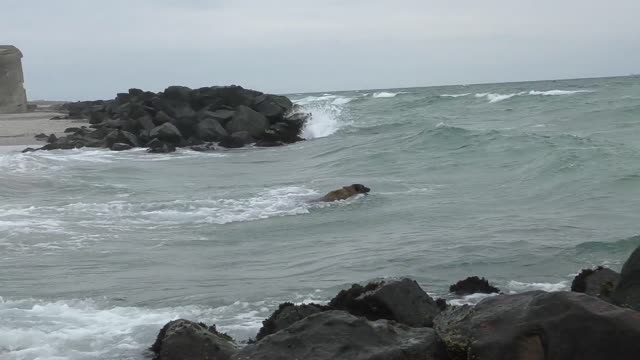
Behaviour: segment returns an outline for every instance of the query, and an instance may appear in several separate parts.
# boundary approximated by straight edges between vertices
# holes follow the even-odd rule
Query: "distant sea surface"
[[[144,150],[124,152],[90,149],[27,153],[6,149],[0,156],[0,359],[142,359],[163,323],[180,317],[214,324],[241,341],[255,336],[263,321],[282,302],[324,302],[352,283],[391,277],[410,276],[433,296],[444,296],[455,302],[472,301],[448,296],[448,285],[471,275],[485,276],[506,293],[535,289],[566,290],[574,274],[587,265],[607,265],[617,270],[640,241],[640,82],[637,76],[616,78],[320,93],[290,95],[313,116],[305,131],[306,141],[280,148],[251,148],[205,153],[181,150],[173,154],[148,154]],[[350,183],[362,183],[373,189],[370,195],[330,204],[308,203],[312,199]]]

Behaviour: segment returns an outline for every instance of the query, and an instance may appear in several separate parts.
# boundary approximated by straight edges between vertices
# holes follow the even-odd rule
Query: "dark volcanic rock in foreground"
[[[490,285],[488,281],[484,278],[480,278],[476,276],[472,276],[460,281],[455,284],[450,286],[449,291],[458,295],[469,295],[477,293],[489,294],[494,293],[498,293],[501,291],[495,287]]]
[[[620,274],[610,269],[599,266],[595,269],[584,269],[573,279],[571,286],[571,291],[585,293],[592,296],[596,296],[608,301],[610,300],[614,290],[618,284],[620,276]]]
[[[386,320],[370,321],[343,311],[325,311],[307,317],[291,325],[287,329],[266,337],[256,344],[246,346],[232,359],[237,360],[291,360],[296,359],[315,360],[422,360],[441,359],[442,346],[432,328],[414,328]]]
[[[434,327],[445,344],[451,359],[501,359],[508,360],[525,359],[529,360],[560,359],[590,360],[611,359],[637,359],[640,349],[640,313],[615,306],[595,297],[572,292],[550,292],[534,291],[515,295],[501,295],[485,299],[475,306],[453,307],[439,314],[435,319]]]
[[[418,284],[415,280],[406,279],[373,283],[364,286],[355,284],[349,289],[341,291],[329,304],[332,309],[343,310],[358,316],[363,316],[370,320],[385,319],[394,320],[405,325],[417,327],[422,326],[431,326],[433,319],[439,311],[438,305]]]
[[[50,137],[48,145],[40,150],[69,149],[85,147],[98,147],[111,148],[117,143],[128,144],[134,147],[149,147],[151,152],[170,152],[171,148],[201,145],[206,142],[219,142],[220,146],[234,148],[254,143],[264,146],[278,146],[303,140],[300,135],[309,115],[295,111],[292,102],[284,96],[270,95],[236,86],[216,87],[207,87],[194,90],[186,87],[172,86],[159,93],[147,92],[137,89],[130,89],[128,93],[119,93],[114,100],[70,103],[61,107],[69,112],[69,118],[88,118],[92,129],[79,128],[60,138]],[[163,141],[163,147],[146,145],[154,140]]]
[[[613,294],[613,303],[639,311],[640,311],[640,245],[631,255],[623,266],[621,273],[619,282]]]
[[[155,355],[154,360],[200,360],[205,359],[228,360],[238,351],[231,338],[216,331],[215,327],[209,328],[202,324],[196,323],[186,320],[176,320],[168,323],[162,328],[155,342],[151,348]]]
[[[327,310],[328,308],[324,306],[313,304],[309,304],[295,305],[291,303],[282,303],[279,307],[269,318],[263,321],[263,325],[256,336],[256,340],[258,341],[269,335],[277,332],[290,326],[296,322],[305,318],[313,314]]]

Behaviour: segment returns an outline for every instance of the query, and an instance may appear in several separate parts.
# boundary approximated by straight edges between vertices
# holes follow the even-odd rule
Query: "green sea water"
[[[326,301],[350,283],[407,275],[417,280],[428,293],[457,302],[475,301],[448,296],[448,285],[470,275],[484,276],[505,292],[566,289],[575,273],[585,266],[604,265],[618,270],[631,251],[639,245],[640,179],[640,77],[615,78],[298,94],[289,96],[314,115],[304,132],[307,141],[280,148],[251,148],[201,153],[186,150],[164,155],[135,151],[117,153],[98,149],[27,153],[11,151],[0,154],[0,358],[17,359],[140,359],[164,322],[179,317],[212,323],[242,341],[256,335],[262,321],[282,302]],[[351,182],[370,186],[372,194],[329,205],[307,202]]]

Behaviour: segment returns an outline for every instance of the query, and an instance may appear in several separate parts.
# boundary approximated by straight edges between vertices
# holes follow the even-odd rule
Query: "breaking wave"
[[[485,98],[489,100],[489,103],[495,103],[499,102],[518,96],[556,96],[571,95],[581,93],[591,93],[594,91],[588,90],[577,90],[573,91],[563,90],[556,90],[542,91],[532,90],[530,91],[524,91],[516,93],[507,94],[491,93],[479,93],[475,94],[475,98]],[[459,97],[457,96],[448,95],[454,97]],[[462,94],[458,96],[464,96]],[[467,94],[463,94],[466,96]]]

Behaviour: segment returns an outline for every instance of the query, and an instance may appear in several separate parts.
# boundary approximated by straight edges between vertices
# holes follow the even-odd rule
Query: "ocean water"
[[[282,302],[324,302],[351,283],[410,275],[434,296],[446,296],[452,303],[477,302],[478,297],[455,299],[446,293],[449,284],[471,275],[485,276],[506,292],[566,290],[574,274],[587,265],[607,265],[617,270],[639,242],[640,183],[640,77],[300,94],[290,96],[314,115],[304,132],[307,141],[281,148],[251,148],[205,153],[183,150],[168,155],[148,154],[143,150],[118,153],[96,149],[26,153],[5,148],[0,157],[0,359],[142,359],[163,323],[180,317],[214,324],[241,341],[254,337],[264,319]],[[311,199],[350,183],[362,183],[372,188],[370,195],[330,204],[308,203]]]

